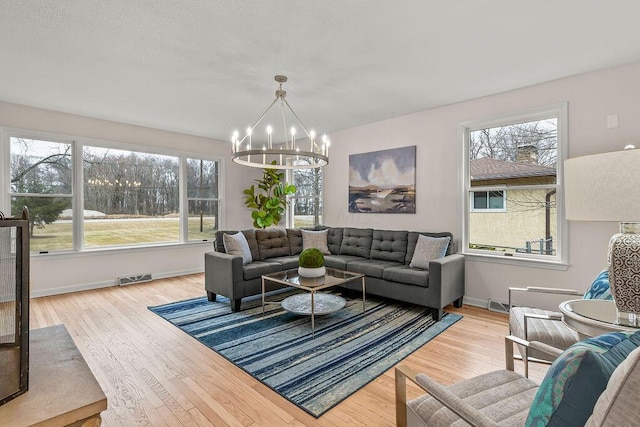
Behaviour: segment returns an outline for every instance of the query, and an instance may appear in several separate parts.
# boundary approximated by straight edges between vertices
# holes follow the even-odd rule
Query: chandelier
[[[247,128],[245,134],[241,139],[238,130],[234,131],[232,138],[232,161],[242,165],[259,168],[290,169],[305,169],[318,168],[328,164],[328,154],[330,142],[325,133],[319,141],[316,140],[316,133],[312,130],[308,131],[286,100],[286,92],[282,88],[282,84],[287,81],[287,77],[282,75],[275,75],[275,81],[279,83],[279,87],[275,92],[275,99],[254,125]],[[268,122],[264,130],[264,134],[260,135],[256,128],[263,120],[278,101],[281,107],[282,117],[278,117],[278,121],[282,120],[283,132],[283,141],[274,142],[274,129]],[[296,140],[297,129],[294,124],[289,128],[287,121],[287,108],[293,118],[304,133],[302,139]]]

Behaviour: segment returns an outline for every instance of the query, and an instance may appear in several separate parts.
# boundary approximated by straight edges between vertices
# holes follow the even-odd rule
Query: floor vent
[[[504,313],[508,313],[509,309],[508,304],[493,300],[489,300],[488,303],[488,310],[496,312]]]
[[[151,273],[141,274],[122,277],[118,277],[118,285],[121,286],[139,283],[148,282],[152,281],[152,276]]]

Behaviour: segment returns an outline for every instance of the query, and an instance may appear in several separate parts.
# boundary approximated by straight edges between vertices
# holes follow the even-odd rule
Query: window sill
[[[54,251],[46,253],[34,252],[30,254],[31,258],[41,258],[76,256],[97,256],[110,254],[129,253],[138,253],[143,252],[162,251],[170,249],[186,248],[192,246],[210,246],[213,251],[213,246],[214,238],[204,241],[177,242],[162,244],[157,244],[130,246],[118,246],[98,248],[86,248],[81,251],[74,251],[70,250],[64,251]]]
[[[555,261],[532,258],[528,258],[512,256],[499,255],[481,254],[473,252],[461,252],[467,260],[474,262],[483,262],[527,267],[536,268],[566,271],[569,267],[568,263],[561,261]]]

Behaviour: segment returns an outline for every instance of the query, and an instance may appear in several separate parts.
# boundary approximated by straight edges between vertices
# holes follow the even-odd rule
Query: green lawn
[[[175,218],[160,219],[150,218],[148,219],[127,219],[86,221],[84,225],[84,246],[88,248],[151,243],[179,242],[179,220]],[[42,228],[36,228],[30,242],[32,252],[72,249],[72,222],[55,222]],[[200,231],[200,217],[189,218],[189,240],[213,239],[215,234],[214,226],[215,222],[215,217],[205,217],[203,223],[203,232]]]

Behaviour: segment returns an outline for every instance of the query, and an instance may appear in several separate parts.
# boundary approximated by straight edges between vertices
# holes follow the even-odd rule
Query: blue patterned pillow
[[[584,295],[582,299],[595,299],[612,300],[608,275],[608,270],[603,270],[594,280],[590,287]]]
[[[640,331],[636,332],[612,332],[574,344],[553,362],[538,390],[533,402],[525,426],[583,426],[592,412],[597,399],[604,390],[611,375],[617,366],[636,348],[640,346]]]

